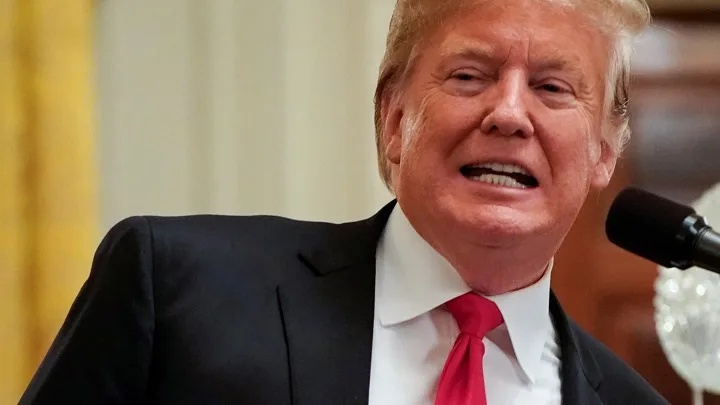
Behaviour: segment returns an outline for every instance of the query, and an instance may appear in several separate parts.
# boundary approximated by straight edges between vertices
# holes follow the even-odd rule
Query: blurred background
[[[95,247],[109,227],[124,217],[142,214],[178,215],[195,213],[276,214],[303,219],[342,221],[370,216],[391,198],[377,176],[372,117],[372,97],[393,0],[56,0],[0,0],[0,404],[16,403],[58,329],[87,274]],[[654,331],[652,303],[656,266],[612,247],[603,234],[603,222],[610,203],[618,191],[631,183],[685,203],[691,202],[720,179],[720,0],[653,0],[656,23],[637,44],[632,105],[634,137],[609,191],[591,197],[558,257],[553,285],[568,311],[578,322],[621,354],[674,404],[690,404],[689,390],[667,364]],[[708,397],[710,405],[720,400]]]

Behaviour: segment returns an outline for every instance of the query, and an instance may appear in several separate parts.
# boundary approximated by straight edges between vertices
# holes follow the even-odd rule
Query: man
[[[567,318],[549,289],[553,257],[591,189],[601,189],[609,183],[623,139],[627,136],[626,97],[629,40],[646,26],[650,16],[643,0],[400,0],[396,5],[376,95],[377,145],[382,176],[398,199],[367,220],[339,225],[300,222],[271,217],[131,218],[114,227],[100,246],[90,275],[51,350],[30,385],[20,404],[368,404],[579,404],[665,404],[664,400],[627,366]]]

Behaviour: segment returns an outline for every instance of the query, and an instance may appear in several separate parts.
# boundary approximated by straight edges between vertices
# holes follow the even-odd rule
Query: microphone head
[[[677,267],[677,265],[690,259],[691,251],[681,236],[683,232],[683,224],[686,218],[695,213],[694,209],[640,189],[631,187],[621,192],[614,201],[610,209],[606,222],[606,233],[609,240],[620,247],[665,267]]]

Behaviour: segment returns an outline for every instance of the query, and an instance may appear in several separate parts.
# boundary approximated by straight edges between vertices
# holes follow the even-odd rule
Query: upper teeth
[[[493,163],[488,163],[472,166],[478,168],[483,168],[490,169],[496,172],[503,173],[518,173],[529,176],[529,173],[523,168],[517,165],[511,164],[504,164],[495,162]]]

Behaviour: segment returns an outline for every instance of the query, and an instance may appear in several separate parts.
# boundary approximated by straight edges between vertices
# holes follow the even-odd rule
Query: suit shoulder
[[[214,215],[191,215],[187,216],[135,216],[126,218],[113,225],[108,232],[109,235],[120,235],[132,232],[150,233],[153,239],[162,241],[169,240],[176,242],[189,241],[210,241],[220,238],[226,241],[243,241],[265,239],[270,239],[277,244],[284,239],[293,239],[304,238],[331,228],[336,224],[317,222],[301,221],[283,217],[266,215],[244,216]]]
[[[642,376],[600,341],[585,331],[571,320],[570,325],[583,348],[591,353],[604,377],[599,388],[599,392],[604,401],[609,404],[622,403],[632,403],[636,405],[667,405],[668,403]]]
[[[289,277],[302,276],[305,272],[297,272],[297,254],[331,237],[338,224],[302,221],[276,216],[242,216],[196,215],[191,216],[143,216],[126,218],[112,228],[106,239],[115,240],[120,234],[142,235],[131,239],[139,242],[139,250],[149,252],[154,271],[160,280],[183,277],[214,279],[220,280],[232,273],[236,277],[243,278],[246,284],[250,280],[264,280],[264,284],[271,285]]]

